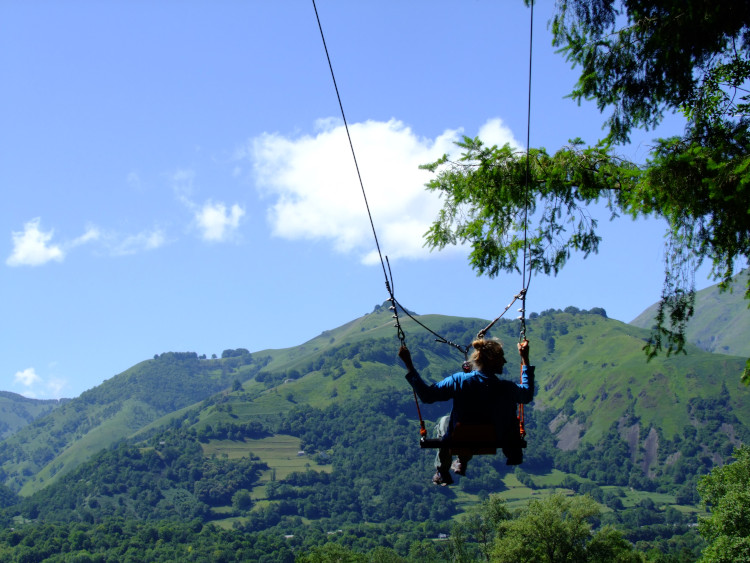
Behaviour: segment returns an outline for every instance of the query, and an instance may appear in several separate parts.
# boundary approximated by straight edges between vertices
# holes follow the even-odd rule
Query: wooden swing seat
[[[494,425],[488,424],[463,424],[459,423],[454,429],[449,439],[425,438],[420,438],[420,449],[449,448],[451,455],[495,455],[498,448],[511,446],[526,448],[526,441],[519,436],[518,440],[514,440],[510,443],[497,438]]]

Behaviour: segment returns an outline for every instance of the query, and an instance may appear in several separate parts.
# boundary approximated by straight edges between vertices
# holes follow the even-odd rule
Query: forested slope
[[[161,416],[194,403],[230,385],[233,380],[248,378],[247,374],[260,367],[245,350],[241,355],[219,359],[201,359],[194,353],[166,353],[140,363],[84,393],[79,397],[66,402],[45,416],[36,419],[0,444],[0,480],[12,489],[30,492],[42,487],[71,470],[97,452],[130,435]]]
[[[57,400],[41,400],[28,398],[14,393],[4,391],[0,391],[0,439],[6,439],[16,432],[36,419],[47,414],[68,400],[65,399]]]

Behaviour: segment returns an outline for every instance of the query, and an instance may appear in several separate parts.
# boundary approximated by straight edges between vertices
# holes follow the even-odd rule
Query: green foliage
[[[655,214],[668,222],[665,280],[655,329],[645,347],[650,358],[661,352],[684,352],[686,323],[694,314],[694,271],[705,260],[711,261],[715,277],[728,285],[738,262],[750,260],[750,149],[747,84],[750,75],[750,10],[745,3],[727,2],[709,5],[701,0],[654,2],[622,0],[568,0],[558,3],[552,26],[554,41],[569,60],[580,67],[581,74],[571,96],[576,99],[594,99],[601,110],[613,107],[607,138],[588,148],[578,139],[550,156],[543,148],[529,149],[528,154],[515,152],[509,147],[487,147],[478,139],[465,138],[456,145],[463,151],[458,161],[449,161],[447,156],[423,167],[436,174],[426,187],[440,193],[444,206],[425,237],[427,246],[440,249],[449,244],[470,243],[470,263],[479,273],[494,276],[519,269],[519,254],[528,252],[531,272],[558,273],[574,251],[587,255],[598,250],[597,220],[588,208],[603,199],[612,219],[621,213],[635,218]],[[657,140],[647,163],[641,166],[624,161],[614,153],[614,144],[628,142],[632,128],[657,126],[666,112],[682,111],[689,119],[683,136]],[[750,360],[743,378],[750,382]],[[750,281],[745,294],[750,298]]]
[[[699,129],[708,124],[746,115],[748,108],[745,83],[750,76],[750,9],[745,3],[732,2],[707,4],[699,0],[670,0],[655,2],[624,0],[567,0],[557,4],[557,13],[551,22],[554,41],[569,61],[580,68],[580,76],[571,96],[575,99],[594,99],[601,112],[611,107],[613,113],[607,120],[610,138],[618,142],[627,142],[631,129],[643,127],[649,130],[659,124],[666,112],[681,109]]]
[[[684,349],[686,324],[694,312],[694,281],[692,277],[696,264],[704,258],[712,260],[714,274],[726,286],[731,283],[735,263],[750,258],[750,217],[746,211],[750,206],[750,184],[749,121],[715,127],[705,135],[692,139],[674,138],[658,141],[652,155],[652,159],[643,179],[629,195],[628,207],[631,213],[654,214],[664,217],[669,223],[669,239],[666,256],[666,275],[660,307],[656,319],[658,329],[649,345],[652,354],[661,350],[663,340],[668,342],[667,351]],[[750,297],[750,285],[746,285],[745,298]]]
[[[704,551],[702,561],[708,563],[738,563],[750,560],[750,447],[744,446],[735,451],[735,462],[715,469],[699,481],[698,488],[702,500],[710,511],[710,515],[699,523],[700,532],[709,544]]]
[[[624,541],[621,534],[609,527],[593,532],[591,521],[600,515],[600,507],[587,496],[570,498],[556,494],[543,499],[532,499],[526,508],[513,519],[501,521],[498,527],[498,535],[492,551],[492,561],[499,563],[506,562],[552,563],[568,561],[587,562],[637,562],[642,560],[638,554],[633,552],[632,546]]]
[[[693,271],[705,257],[712,261],[715,275],[728,285],[736,260],[750,257],[750,219],[746,211],[750,205],[750,145],[747,84],[750,73],[750,8],[744,3],[707,4],[698,0],[671,0],[663,2],[639,2],[612,0],[569,0],[558,4],[558,11],[552,22],[555,44],[561,47],[568,60],[580,67],[581,74],[571,96],[576,99],[594,99],[600,110],[611,109],[608,140],[627,143],[632,128],[657,126],[666,112],[680,110],[689,120],[683,136],[658,140],[644,175],[631,192],[626,192],[623,211],[632,215],[655,214],[666,218],[669,224],[666,277],[657,318],[657,327],[646,349],[653,355],[665,347],[667,352],[683,350],[685,323],[693,315],[694,293]],[[746,382],[750,371],[746,369],[743,375]],[[750,298],[750,282],[745,295]]]
[[[449,161],[446,156],[422,167],[436,174],[427,185],[428,190],[439,192],[444,207],[425,236],[429,248],[443,249],[446,245],[467,243],[471,246],[470,263],[479,273],[493,277],[502,272],[519,271],[519,255],[527,245],[531,270],[557,274],[567,261],[573,251],[580,251],[586,256],[597,252],[600,238],[596,233],[597,222],[585,207],[603,198],[613,213],[620,204],[621,193],[635,184],[641,172],[637,167],[615,157],[605,145],[583,148],[580,140],[572,141],[570,145],[551,156],[543,149],[532,149],[528,155],[512,151],[511,145],[487,147],[477,138],[464,137],[457,145],[462,151],[459,161]],[[535,215],[539,217],[537,225],[529,224],[529,218]]]
[[[511,519],[511,513],[501,498],[496,495],[491,495],[480,504],[470,510],[463,519],[453,525],[450,536],[449,552],[454,560],[481,560],[490,561],[493,543],[497,536],[501,523]]]
[[[332,563],[336,562],[347,563],[365,563],[369,560],[362,554],[356,553],[336,543],[328,543],[320,547],[316,547],[301,555],[296,560],[297,563]]]
[[[444,206],[425,237],[428,247],[440,249],[451,244],[470,244],[470,263],[478,273],[494,277],[503,272],[519,271],[520,254],[526,248],[530,270],[558,274],[574,251],[587,256],[598,251],[597,219],[588,211],[591,205],[603,199],[613,218],[620,214],[634,216],[657,214],[666,218],[670,225],[665,283],[653,333],[645,348],[651,358],[664,349],[668,353],[685,350],[686,321],[692,317],[695,291],[692,271],[704,257],[713,260],[715,274],[728,285],[736,260],[750,258],[750,219],[745,211],[750,205],[750,168],[745,160],[747,129],[738,125],[735,131],[723,135],[724,142],[693,141],[696,146],[688,151],[675,139],[660,142],[649,165],[641,168],[618,159],[606,145],[584,148],[577,143],[550,156],[542,149],[532,149],[528,155],[513,152],[510,147],[487,147],[478,139],[465,138],[457,144],[464,152],[456,163],[443,158],[424,167],[436,173],[426,188],[440,193]],[[682,179],[685,189],[674,190],[675,178]]]
[[[222,562],[267,561],[283,563],[293,563],[295,557],[286,540],[280,534],[270,535],[248,534],[206,526],[197,521],[143,522],[113,518],[99,524],[65,523],[9,528],[0,531],[0,558],[9,563],[36,561],[74,561],[79,562],[134,561],[164,562],[183,561],[213,561]]]
[[[18,496],[14,492],[4,485],[0,484],[0,508],[10,507],[18,502]]]
[[[750,279],[750,268],[734,276],[732,284],[724,290],[716,285],[700,290],[695,294],[694,315],[686,327],[685,336],[688,341],[709,352],[739,356],[750,357],[750,341],[747,337],[750,332],[750,317],[747,313],[748,303],[743,299],[744,287]],[[654,326],[658,306],[654,305],[646,310],[629,324],[648,329]]]

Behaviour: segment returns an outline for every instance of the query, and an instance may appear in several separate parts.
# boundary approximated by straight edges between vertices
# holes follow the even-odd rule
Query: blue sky
[[[294,346],[364,314],[388,298],[311,1],[23,1],[11,0],[0,3],[0,185],[5,198],[0,209],[1,389],[39,398],[73,397],[158,352],[183,351],[220,355],[224,349],[242,347],[253,351]],[[485,1],[426,0],[365,2],[318,0],[318,7],[381,248],[390,259],[398,301],[416,312],[494,318],[521,287],[520,275],[477,278],[461,249],[429,254],[421,237],[440,204],[422,188],[430,176],[416,167],[450,151],[461,134],[526,145],[529,15],[521,0]],[[607,222],[607,213],[598,214],[605,239],[597,256],[573,260],[557,278],[533,278],[526,309],[604,307],[611,317],[628,322],[660,297],[664,224],[655,220]],[[593,105],[566,100],[576,73],[553,49],[547,25],[553,2],[546,0],[537,4],[535,17],[531,128],[531,144],[555,150],[576,136],[592,143],[601,136],[602,117]],[[646,157],[649,139],[679,130],[679,120],[671,118],[661,131],[638,134],[622,153],[638,161]],[[698,287],[711,283],[699,274]]]

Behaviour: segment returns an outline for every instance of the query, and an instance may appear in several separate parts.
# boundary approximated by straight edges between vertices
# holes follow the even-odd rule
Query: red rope
[[[525,428],[524,417],[524,405],[519,403],[519,413],[518,417],[519,423],[519,431],[521,438],[524,438],[526,434]],[[523,364],[521,367],[521,376],[520,381],[523,382]]]
[[[424,421],[422,417],[418,399],[417,397],[416,390],[413,389],[415,402],[419,418],[420,426],[420,437],[426,437],[427,433]]]

